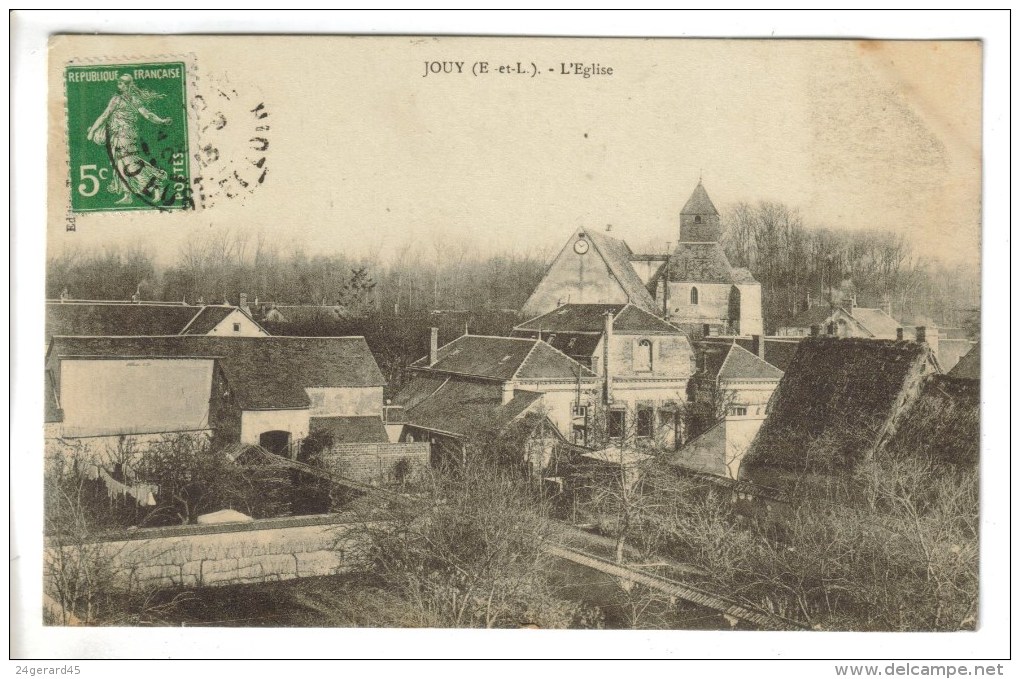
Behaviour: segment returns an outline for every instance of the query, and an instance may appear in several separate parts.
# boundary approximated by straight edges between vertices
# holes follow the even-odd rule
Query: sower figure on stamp
[[[149,197],[154,202],[161,200],[167,188],[168,178],[167,172],[153,165],[141,156],[139,145],[139,116],[157,125],[170,125],[172,121],[169,117],[163,118],[148,109],[147,104],[165,95],[140,88],[134,83],[132,76],[126,74],[119,77],[117,83],[119,94],[113,95],[104,111],[88,130],[87,138],[100,145],[105,145],[115,172],[107,191],[124,194],[116,203],[129,204],[132,200],[132,194]]]

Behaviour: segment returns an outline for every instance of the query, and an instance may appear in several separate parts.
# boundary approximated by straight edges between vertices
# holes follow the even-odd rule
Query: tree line
[[[902,322],[953,327],[964,325],[980,303],[980,271],[962,264],[947,264],[921,256],[904,235],[876,229],[835,230],[808,227],[797,210],[780,203],[763,201],[756,204],[740,203],[732,207],[724,217],[723,246],[733,266],[748,268],[762,286],[762,301],[766,332],[772,332],[805,308],[809,298],[815,303],[827,304],[831,300],[838,304],[852,296],[861,307],[889,308],[894,318]]]
[[[242,292],[252,304],[339,305],[355,316],[376,312],[396,316],[431,310],[519,310],[544,275],[553,253],[535,250],[484,255],[469,242],[436,236],[427,242],[407,243],[383,259],[378,251],[357,259],[343,254],[314,254],[300,246],[285,248],[261,234],[223,228],[187,241],[169,264],[158,264],[153,251],[142,246],[112,247],[92,251],[70,250],[47,260],[47,297],[53,299],[64,293],[75,299],[132,299],[236,304]],[[772,333],[805,308],[809,300],[823,304],[855,297],[859,306],[887,307],[900,322],[954,327],[966,324],[980,303],[980,273],[977,267],[939,262],[918,254],[904,235],[872,229],[838,231],[807,225],[797,210],[782,203],[738,203],[725,214],[723,246],[733,266],[747,268],[761,284],[765,332]]]

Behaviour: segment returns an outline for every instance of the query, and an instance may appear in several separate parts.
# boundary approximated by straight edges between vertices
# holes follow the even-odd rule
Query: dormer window
[[[700,215],[696,215],[694,218],[694,223],[697,224],[701,224],[702,222],[702,218]]]
[[[690,294],[690,303],[693,305],[699,305],[699,295],[697,287],[692,287]]]

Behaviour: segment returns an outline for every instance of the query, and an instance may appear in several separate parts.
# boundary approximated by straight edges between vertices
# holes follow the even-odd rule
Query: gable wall
[[[548,271],[522,309],[524,315],[531,317],[540,315],[553,310],[561,303],[625,303],[629,301],[625,292],[595,247],[591,245],[587,253],[579,255],[573,251],[573,244],[577,239],[575,235],[566,245],[556,258]]]

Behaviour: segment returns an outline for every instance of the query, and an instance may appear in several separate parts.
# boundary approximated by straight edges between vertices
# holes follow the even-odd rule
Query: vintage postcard
[[[980,573],[982,452],[982,43],[977,40],[905,41],[231,35],[54,35],[49,43],[44,374],[45,412],[39,436],[44,469],[43,620],[49,626],[820,631],[972,633],[986,624]]]

